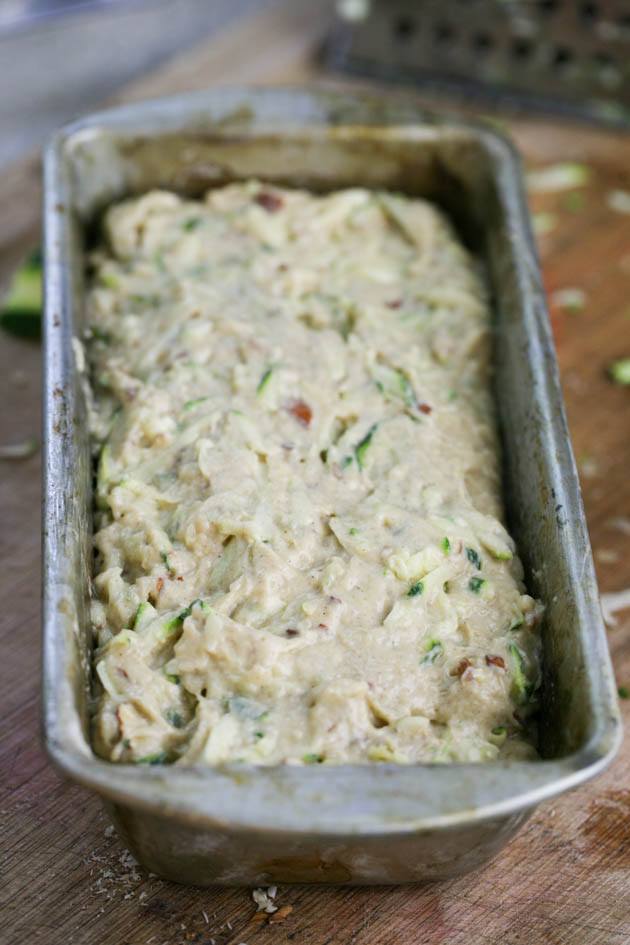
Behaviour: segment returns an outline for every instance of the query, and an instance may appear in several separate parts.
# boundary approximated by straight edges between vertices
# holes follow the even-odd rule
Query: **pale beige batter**
[[[110,760],[190,764],[484,761],[500,757],[537,757],[525,730],[539,676],[537,625],[543,608],[526,593],[513,543],[503,525],[494,411],[489,389],[489,314],[484,283],[441,213],[426,202],[356,188],[322,196],[249,182],[211,191],[202,203],[159,191],[116,205],[106,216],[107,246],[97,253],[89,304],[94,440],[99,443],[93,617],[97,646],[95,662],[101,692],[95,719],[95,749]]]

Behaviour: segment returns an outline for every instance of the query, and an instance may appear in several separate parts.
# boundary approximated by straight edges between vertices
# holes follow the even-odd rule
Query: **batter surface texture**
[[[93,615],[98,701],[94,722],[95,750],[112,761],[185,764],[487,761],[498,757],[536,758],[527,730],[539,677],[537,626],[543,609],[526,592],[513,542],[502,524],[499,455],[489,382],[490,332],[487,291],[473,261],[437,208],[421,200],[356,188],[320,196],[250,181],[213,190],[201,202],[158,191],[118,204],[106,214],[104,247],[94,254],[87,343],[93,387],[92,430],[98,449]]]

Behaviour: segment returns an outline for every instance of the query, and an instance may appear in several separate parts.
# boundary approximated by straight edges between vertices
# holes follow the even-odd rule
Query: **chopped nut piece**
[[[312,411],[308,404],[307,404],[302,400],[297,399],[290,402],[287,408],[290,413],[295,417],[302,426],[307,427],[310,425],[312,418]]]
[[[507,668],[504,660],[501,656],[493,655],[486,655],[485,661],[488,666],[495,666],[502,669]]]
[[[472,665],[471,661],[467,658],[463,658],[454,668],[450,670],[449,675],[456,677],[461,677],[466,670]]]
[[[283,207],[284,203],[283,199],[280,196],[269,191],[261,191],[255,198],[255,202],[268,212],[273,213],[277,212]]]

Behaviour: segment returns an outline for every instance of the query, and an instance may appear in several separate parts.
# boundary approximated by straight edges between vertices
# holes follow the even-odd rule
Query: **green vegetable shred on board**
[[[626,386],[630,385],[630,357],[626,357],[615,361],[609,366],[608,371],[610,378],[617,384],[621,386]]]
[[[42,285],[42,263],[40,251],[36,251],[22,264],[14,274],[6,296],[0,308],[0,324],[4,330],[19,337],[32,338],[39,338],[41,333],[41,316],[43,300]]]

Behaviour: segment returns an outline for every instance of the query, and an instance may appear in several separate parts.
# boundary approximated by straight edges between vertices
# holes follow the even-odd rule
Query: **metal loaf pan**
[[[46,153],[46,324],[44,568],[44,699],[46,744],[51,759],[67,775],[103,796],[129,849],[150,870],[170,879],[195,884],[260,884],[280,882],[397,883],[452,877],[478,866],[499,850],[539,802],[565,791],[598,773],[612,758],[621,740],[617,705],[576,471],[568,436],[542,288],[515,154],[502,138],[487,128],[422,112],[410,100],[308,91],[222,89],[169,100],[133,105],[86,118],[60,131]],[[496,394],[504,454],[504,484],[509,523],[524,562],[530,591],[545,601],[543,703],[540,726],[540,762],[449,765],[189,768],[116,765],[94,756],[89,741],[91,521],[92,472],[80,351],[72,340],[82,333],[85,245],[97,216],[110,201],[158,186],[198,195],[208,187],[249,176],[321,190],[356,185],[387,188],[429,198],[444,206],[465,241],[486,263],[494,301]]]

